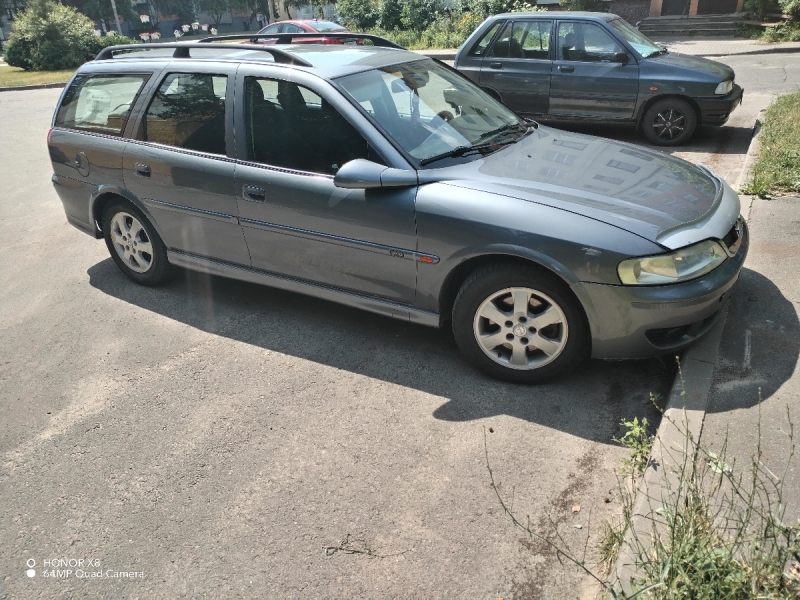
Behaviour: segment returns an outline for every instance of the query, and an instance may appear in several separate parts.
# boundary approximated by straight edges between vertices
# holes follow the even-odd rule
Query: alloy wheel
[[[555,360],[566,346],[568,337],[568,323],[563,310],[553,299],[539,291],[530,288],[514,287],[495,292],[482,303],[476,312],[473,324],[474,335],[482,351],[495,362],[509,368],[521,370],[537,369]]]
[[[128,268],[137,273],[145,273],[150,269],[153,263],[153,247],[145,229],[137,218],[128,213],[120,211],[112,218],[110,234],[113,245],[119,256]]]
[[[659,139],[668,140],[673,140],[682,135],[686,128],[686,117],[682,112],[674,108],[668,108],[659,112],[656,116],[653,122],[652,127]]]

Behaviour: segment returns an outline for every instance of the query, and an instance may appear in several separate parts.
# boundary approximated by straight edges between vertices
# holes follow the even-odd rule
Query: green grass
[[[0,88],[45,84],[67,82],[75,71],[25,71],[21,68],[6,66],[0,67]]]
[[[746,193],[762,196],[778,193],[800,193],[800,92],[779,97],[767,110],[760,139],[760,149],[751,173],[751,179],[742,191]]]

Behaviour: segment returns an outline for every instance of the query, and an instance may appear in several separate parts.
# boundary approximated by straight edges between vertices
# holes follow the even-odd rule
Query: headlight
[[[719,83],[715,90],[715,95],[726,95],[732,91],[733,85],[733,80],[723,81],[723,82]]]
[[[666,254],[648,257],[643,257],[624,260],[618,265],[618,272],[621,282],[625,285],[656,285],[676,283],[699,277],[711,271],[721,264],[727,257],[725,250],[719,242],[707,240],[697,244]]]

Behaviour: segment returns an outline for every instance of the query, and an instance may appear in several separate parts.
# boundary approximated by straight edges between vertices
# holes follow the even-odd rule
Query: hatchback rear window
[[[89,131],[108,135],[119,136],[123,134],[133,104],[149,75],[108,75],[84,76],[78,75],[67,91],[57,113],[55,125],[59,127]]]

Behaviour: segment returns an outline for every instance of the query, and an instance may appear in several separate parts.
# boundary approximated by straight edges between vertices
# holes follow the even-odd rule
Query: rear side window
[[[488,30],[472,48],[469,53],[470,56],[484,56],[487,48],[502,24],[504,22],[497,22],[491,26]]]
[[[57,113],[55,125],[59,127],[82,130],[116,136],[122,136],[135,99],[149,77],[148,75],[108,75],[84,76],[78,75],[67,91]]]
[[[227,76],[190,73],[174,73],[167,76],[159,88],[147,111],[145,121],[145,140],[161,144],[208,153],[225,155],[225,99],[227,83]]]

